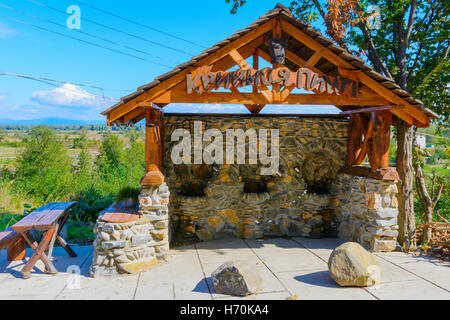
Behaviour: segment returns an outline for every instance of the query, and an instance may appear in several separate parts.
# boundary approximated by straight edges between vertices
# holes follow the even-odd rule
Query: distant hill
[[[0,119],[0,125],[43,125],[41,124],[48,125],[106,125],[106,118],[103,120],[77,120],[61,118],[41,118],[43,119],[24,120],[2,119]]]

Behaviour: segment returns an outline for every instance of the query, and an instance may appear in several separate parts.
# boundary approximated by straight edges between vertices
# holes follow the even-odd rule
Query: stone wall
[[[339,169],[346,163],[346,153],[348,121],[344,119],[303,117],[271,117],[195,116],[165,115],[165,156],[164,173],[171,193],[169,209],[170,215],[171,239],[175,241],[191,241],[206,240],[229,237],[260,238],[266,236],[298,236],[313,237],[336,236],[338,222],[332,205],[336,200],[330,192],[329,187],[336,177]],[[260,175],[261,164],[253,165],[246,164],[218,165],[199,164],[195,165],[174,165],[170,157],[172,149],[178,142],[171,142],[171,136],[175,129],[183,128],[194,133],[194,121],[203,121],[203,131],[211,128],[220,129],[224,136],[226,129],[280,129],[280,165],[278,174],[269,176]]]
[[[166,183],[159,186],[142,186],[139,198],[140,205],[136,210],[136,215],[139,215],[139,219],[135,221],[120,223],[103,222],[103,214],[100,215],[94,230],[95,234],[93,262],[91,266],[90,273],[91,277],[104,276],[112,276],[118,274],[133,274],[147,269],[156,264],[158,260],[162,260],[166,258],[169,250],[168,229],[168,213],[169,191]],[[121,209],[112,207],[104,212],[121,212]]]
[[[397,196],[398,192],[397,182],[393,181],[380,181],[375,179],[348,175],[349,174],[338,174],[337,179],[333,183],[331,192],[337,196],[337,198],[334,208],[339,224],[338,234],[340,238],[358,242],[367,249],[373,251],[391,251],[395,250],[398,233],[398,200]]]

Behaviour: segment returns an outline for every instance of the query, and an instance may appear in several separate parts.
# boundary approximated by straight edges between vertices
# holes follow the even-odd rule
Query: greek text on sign
[[[276,69],[266,68],[258,71],[252,69],[244,70],[240,69],[232,72],[212,72],[205,74],[187,75],[187,93],[191,95],[194,91],[199,94],[221,88],[230,89],[230,87],[238,88],[246,86],[254,86],[259,87],[277,84],[284,86],[291,86],[293,85],[299,89],[321,93],[341,95],[346,94],[356,97],[358,94],[358,81],[347,77],[320,75],[307,68],[301,68],[296,72],[292,72],[286,68],[278,68]]]

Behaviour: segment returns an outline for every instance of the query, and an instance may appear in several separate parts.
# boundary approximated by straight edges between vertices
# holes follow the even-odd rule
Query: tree
[[[71,159],[67,153],[67,149],[60,140],[52,128],[43,125],[34,127],[31,131],[24,148],[18,156],[17,161],[16,179],[14,184],[15,188],[18,192],[23,192],[43,202],[53,200],[66,199],[69,194],[73,191],[72,184],[72,168]]]
[[[296,17],[305,22],[312,22],[319,26],[325,25],[327,34],[340,45],[347,48],[356,47],[356,54],[363,54],[376,71],[395,81],[402,89],[410,92],[442,117],[440,122],[448,124],[450,111],[448,107],[449,103],[450,62],[448,57],[450,48],[449,30],[450,30],[448,1],[442,0],[292,0],[291,9]],[[408,127],[404,121],[397,119],[397,136],[398,140],[397,167],[402,183],[399,205],[400,220],[400,230],[399,241],[415,248],[415,224],[412,187],[413,183],[412,157],[413,129]],[[232,13],[236,13],[237,9],[247,2],[244,0],[232,0],[233,4]],[[378,21],[373,28],[373,20]]]
[[[96,163],[99,170],[101,174],[111,174],[120,175],[125,168],[124,161],[124,143],[122,139],[117,135],[113,134],[111,130],[108,130],[103,133],[102,141]]]

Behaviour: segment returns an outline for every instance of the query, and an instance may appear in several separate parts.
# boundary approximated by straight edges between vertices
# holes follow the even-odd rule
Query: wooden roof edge
[[[364,73],[378,82],[404,100],[409,99],[414,100],[413,107],[424,113],[430,119],[437,119],[441,117],[431,110],[425,107],[421,101],[416,99],[408,92],[402,92],[404,97],[394,92],[399,90],[397,86],[390,84],[394,81],[374,71],[372,67],[367,64],[360,58],[353,55],[345,49],[337,45],[331,40],[322,36],[321,32],[313,28],[308,24],[301,21],[293,17],[291,11],[282,5],[278,3],[275,8],[270,11],[253,22],[249,27],[239,30],[225,40],[216,43],[210,48],[204,50],[201,54],[194,57],[190,60],[177,66],[172,70],[160,76],[156,77],[154,81],[140,87],[133,93],[124,97],[117,103],[101,113],[102,115],[106,116],[110,113],[136,98],[147,91],[157,86],[166,80],[177,74],[185,69],[194,65],[201,59],[215,52],[226,45],[236,40],[256,28],[260,25],[278,16],[284,19],[306,33],[320,39],[323,45],[324,40],[328,45],[325,46],[335,52],[340,52],[347,58],[343,58],[349,61]]]

